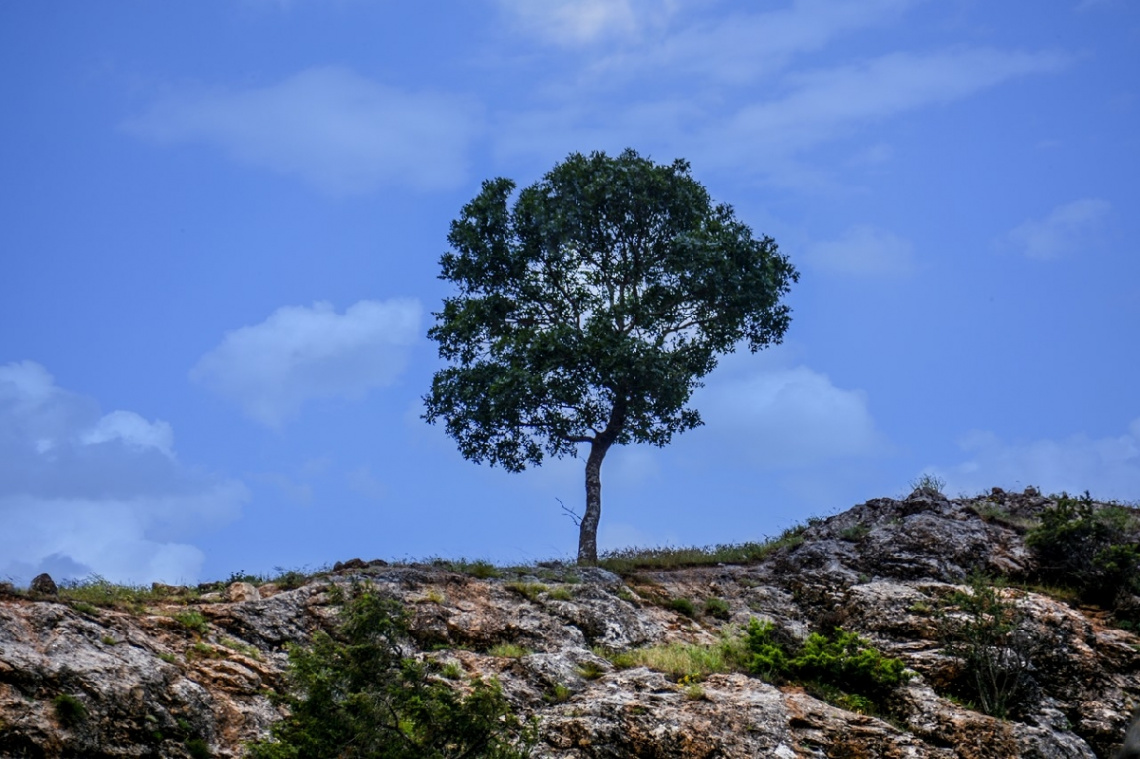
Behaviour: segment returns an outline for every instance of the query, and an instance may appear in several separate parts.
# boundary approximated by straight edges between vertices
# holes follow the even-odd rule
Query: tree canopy
[[[441,278],[455,284],[459,293],[446,299],[429,334],[450,366],[435,374],[424,417],[430,422],[446,419],[446,429],[465,457],[518,472],[551,456],[576,455],[579,444],[591,447],[586,464],[586,509],[580,523],[579,563],[595,563],[602,459],[613,444],[648,443],[663,447],[676,434],[702,424],[698,410],[687,406],[693,391],[716,365],[718,357],[745,342],[753,352],[783,339],[791,314],[781,300],[799,274],[770,237],[756,238],[728,205],[714,203],[683,159],[661,166],[628,149],[618,156],[573,154],[511,200],[516,183],[504,178],[490,179],[450,226],[450,250],[441,257]]]

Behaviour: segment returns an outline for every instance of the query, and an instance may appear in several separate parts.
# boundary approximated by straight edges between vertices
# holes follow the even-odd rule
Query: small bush
[[[548,596],[551,600],[566,601],[571,601],[573,598],[573,594],[570,588],[563,586],[558,586],[549,590]]]
[[[727,620],[731,617],[730,605],[726,600],[719,598],[709,598],[704,602],[703,611],[704,614],[721,620]]]
[[[930,473],[924,473],[910,483],[912,489],[912,493],[918,493],[931,496],[940,496],[946,485],[945,479]]]
[[[884,707],[892,691],[911,676],[901,660],[885,656],[859,635],[836,627],[826,634],[812,633],[798,648],[771,623],[752,619],[746,632],[749,671],[765,679],[776,682],[791,680],[812,684],[831,701],[847,708],[859,705],[858,711],[873,713],[869,706]],[[844,698],[837,698],[838,694],[846,694]]]
[[[666,608],[690,618],[695,618],[697,612],[694,604],[689,598],[674,598],[667,601]]]
[[[870,533],[871,529],[868,525],[862,524],[856,524],[840,531],[839,535],[840,539],[844,541],[857,543],[861,541]]]
[[[1042,512],[1039,525],[1027,534],[1026,543],[1033,550],[1038,562],[1040,579],[1044,582],[1070,587],[1077,591],[1082,601],[1110,608],[1124,595],[1140,592],[1140,548],[1137,544],[1138,519],[1136,513],[1127,507],[1112,505],[1097,506],[1087,492],[1077,500],[1064,495],[1058,498],[1056,505]]]
[[[554,685],[545,692],[542,699],[549,704],[558,704],[563,703],[569,700],[572,694],[569,688],[560,683]]]
[[[494,646],[487,650],[487,654],[494,657],[505,658],[520,658],[531,653],[528,649],[513,643],[502,643]]]
[[[208,623],[205,617],[198,610],[187,610],[173,615],[173,619],[187,629],[201,634],[206,632],[208,628]]]
[[[533,602],[537,600],[541,594],[548,591],[548,586],[541,583],[515,581],[504,584],[504,587],[508,590],[516,593]]]
[[[288,676],[293,688],[278,698],[290,715],[271,727],[271,739],[250,744],[248,754],[253,759],[325,759],[329,757],[383,757],[387,759],[524,759],[535,741],[534,728],[514,716],[497,683],[475,679],[462,692],[429,675],[427,665],[404,654],[408,633],[406,614],[397,602],[381,597],[367,587],[358,587],[343,609],[337,637],[318,631],[308,646],[290,647]]]
[[[580,676],[587,680],[597,680],[605,674],[605,668],[594,660],[585,660],[578,665],[577,670]]]
[[[733,671],[738,668],[731,644],[725,641],[719,644],[707,645],[675,643],[630,650],[623,652],[601,652],[616,668],[625,669],[641,666],[667,674],[677,681],[688,678],[696,682],[710,674]]]
[[[75,727],[86,721],[88,714],[86,707],[78,698],[69,694],[61,693],[53,698],[52,702],[57,719],[66,727],[71,728]]]
[[[1034,658],[1042,653],[1044,642],[1033,633],[1027,624],[1025,612],[1014,602],[1005,598],[1000,589],[981,574],[970,577],[968,590],[955,592],[948,597],[946,606],[939,613],[939,631],[947,654],[958,659],[963,664],[963,675],[956,688],[958,696],[977,705],[980,711],[1001,718],[1007,717],[1016,708],[1027,709],[1036,685],[1032,675]]]
[[[192,738],[187,740],[185,744],[187,752],[192,759],[209,759],[213,756],[208,744],[204,739],[198,738]]]

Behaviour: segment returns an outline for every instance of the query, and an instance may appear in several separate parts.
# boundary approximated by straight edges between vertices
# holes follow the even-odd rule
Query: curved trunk
[[[619,397],[616,401],[605,429],[598,433],[592,441],[586,465],[585,481],[586,491],[586,508],[580,524],[579,546],[577,563],[580,565],[593,566],[597,564],[597,533],[601,509],[601,484],[600,471],[604,457],[623,429],[626,416],[627,404],[624,398]]]
[[[601,484],[600,471],[602,462],[611,443],[595,440],[591,445],[591,449],[586,465],[585,483],[586,491],[586,504],[585,511],[580,523],[580,532],[577,564],[593,566],[597,564],[597,531],[600,519],[601,503]]]

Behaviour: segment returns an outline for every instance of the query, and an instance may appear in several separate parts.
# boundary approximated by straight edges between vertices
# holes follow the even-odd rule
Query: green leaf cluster
[[[1054,506],[1042,512],[1039,525],[1027,534],[1026,543],[1034,552],[1038,562],[1040,578],[1043,582],[1071,588],[1079,594],[1082,601],[1112,608],[1123,594],[1140,594],[1140,546],[1137,541],[1140,524],[1135,511],[1124,506],[1096,504],[1087,492],[1076,499],[1063,494]]]
[[[954,592],[946,600],[946,604],[939,614],[939,631],[947,654],[956,658],[963,664],[963,670],[957,686],[958,693],[987,714],[1002,718],[1029,707],[1036,685],[1033,675],[1035,661],[1042,653],[1043,641],[1027,623],[1026,614],[1013,600],[1003,597],[1001,585],[996,585],[983,575],[975,574],[970,577],[968,589]]]
[[[853,632],[836,628],[827,634],[813,633],[799,644],[782,635],[772,623],[753,618],[745,632],[749,672],[768,680],[778,682],[788,680],[818,684],[828,690],[834,689],[860,697],[851,703],[872,703],[881,707],[895,688],[910,677],[902,660],[886,656],[872,646],[869,641]]]
[[[686,407],[692,392],[716,364],[716,357],[745,340],[753,351],[781,340],[790,320],[789,308],[779,301],[799,275],[769,237],[756,239],[728,205],[714,203],[683,160],[660,166],[628,149],[618,156],[573,154],[511,201],[516,185],[504,177],[484,182],[480,194],[463,208],[448,237],[452,249],[441,257],[441,278],[455,284],[459,294],[446,299],[429,334],[452,366],[437,373],[426,401],[426,420],[444,419],[465,458],[519,471],[550,456],[574,455],[577,444],[589,442],[667,444],[673,435],[701,424],[697,410]]]
[[[450,759],[522,759],[529,755],[534,736],[533,724],[523,723],[513,714],[497,683],[474,679],[459,690],[430,671],[429,665],[405,654],[407,643],[407,620],[401,605],[366,588],[355,588],[353,597],[344,606],[336,636],[318,631],[309,646],[293,646],[289,652],[289,677],[293,690],[277,698],[288,707],[289,715],[271,728],[271,740],[251,744],[249,755],[255,759]]]

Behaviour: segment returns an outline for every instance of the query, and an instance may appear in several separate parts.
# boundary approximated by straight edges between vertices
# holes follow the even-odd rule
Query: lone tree
[[[665,446],[674,434],[702,425],[698,411],[686,406],[693,391],[716,365],[718,355],[731,352],[745,339],[752,352],[781,341],[791,319],[788,307],[779,301],[799,275],[770,237],[756,239],[728,205],[713,203],[684,160],[660,166],[628,149],[619,156],[573,154],[509,203],[516,184],[505,178],[490,180],[452,223],[448,239],[452,249],[441,257],[442,279],[456,283],[458,295],[446,299],[429,334],[451,366],[435,373],[424,416],[431,424],[442,418],[464,457],[518,472],[551,456],[577,455],[578,445],[589,445],[585,474],[586,508],[580,521],[579,564],[597,563],[596,535],[601,511],[601,464],[612,445],[636,442]]]

